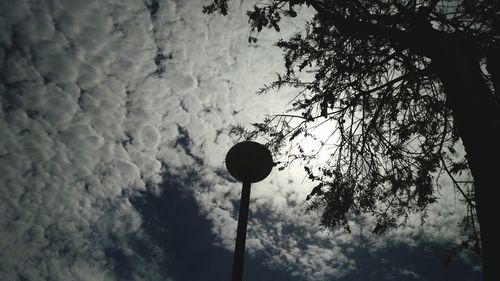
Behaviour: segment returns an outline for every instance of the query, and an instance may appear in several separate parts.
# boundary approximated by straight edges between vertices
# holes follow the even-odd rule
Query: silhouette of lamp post
[[[234,178],[243,183],[240,204],[235,250],[233,260],[232,281],[242,281],[244,258],[247,224],[249,206],[250,190],[251,184],[262,180],[268,176],[274,165],[271,153],[266,147],[258,143],[251,141],[243,141],[233,146],[228,152],[226,156],[226,167],[228,171]]]

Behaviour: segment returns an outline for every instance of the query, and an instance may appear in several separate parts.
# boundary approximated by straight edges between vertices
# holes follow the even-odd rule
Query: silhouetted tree
[[[448,174],[468,205],[469,214],[463,220],[464,229],[469,227],[470,238],[458,246],[474,250],[482,255],[485,280],[498,280],[493,263],[493,240],[500,238],[491,216],[498,211],[496,193],[500,151],[500,2],[483,0],[267,0],[260,3],[247,13],[252,31],[260,32],[264,28],[279,30],[282,17],[296,17],[299,6],[309,6],[315,10],[315,15],[306,25],[304,30],[287,40],[280,40],[276,45],[284,50],[286,72],[259,91],[264,92],[286,86],[296,87],[299,93],[288,112],[269,117],[249,131],[237,126],[232,129],[247,137],[266,136],[272,149],[278,151],[298,137],[313,135],[315,127],[334,123],[330,135],[339,137],[335,143],[325,141],[315,154],[309,154],[297,143],[299,153],[288,158],[305,160],[305,169],[311,179],[319,182],[308,197],[311,208],[324,210],[321,222],[325,227],[349,229],[348,221],[356,214],[369,213],[378,219],[372,232],[379,234],[405,224],[411,214],[418,213],[424,221],[429,205],[436,201],[437,179],[443,173]],[[205,13],[220,12],[225,15],[228,10],[227,0],[216,0],[203,7]],[[459,175],[469,170],[474,180],[469,189],[459,183]],[[316,165],[314,161],[320,150],[330,154],[330,161]],[[480,227],[480,239],[475,228],[477,217]],[[256,38],[250,35],[249,42],[256,42]]]

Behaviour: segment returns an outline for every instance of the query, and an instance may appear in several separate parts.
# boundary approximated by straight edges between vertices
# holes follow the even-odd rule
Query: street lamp
[[[243,273],[244,256],[248,214],[251,183],[260,181],[267,177],[271,171],[274,165],[271,153],[266,147],[258,143],[251,141],[243,141],[233,146],[228,152],[226,156],[226,167],[228,171],[234,178],[243,183],[240,204],[236,242],[233,262],[232,277],[231,281],[241,281]]]

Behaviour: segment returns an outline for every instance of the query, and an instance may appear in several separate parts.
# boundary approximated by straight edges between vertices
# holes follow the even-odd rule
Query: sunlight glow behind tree
[[[436,181],[442,174],[448,175],[468,206],[470,211],[463,221],[464,230],[471,236],[458,247],[472,249],[483,256],[486,280],[494,279],[490,246],[498,233],[488,215],[497,205],[493,192],[498,169],[491,165],[500,158],[500,46],[498,31],[500,24],[500,7],[497,1],[444,1],[438,0],[406,1],[374,1],[271,0],[258,3],[248,14],[251,31],[260,32],[265,28],[280,31],[280,22],[283,17],[293,18],[297,16],[297,7],[312,6],[318,12],[306,25],[304,34],[299,33],[287,40],[280,40],[276,45],[283,49],[286,71],[273,83],[258,92],[266,92],[286,86],[295,87],[300,94],[293,101],[291,111],[301,112],[295,116],[277,115],[255,124],[253,130],[248,131],[241,127],[234,127],[233,131],[247,138],[263,135],[269,138],[268,146],[278,153],[301,134],[307,138],[312,124],[323,118],[331,120],[337,124],[333,132],[340,136],[327,164],[318,167],[304,165],[310,179],[320,182],[309,195],[312,208],[322,210],[322,224],[333,229],[344,228],[349,231],[349,223],[357,214],[368,213],[378,218],[372,232],[380,234],[405,225],[411,215],[418,214],[425,223],[429,206],[438,200]],[[227,0],[216,0],[203,8],[205,13],[220,12],[227,15]],[[458,178],[469,170],[474,178],[473,188],[469,190],[459,184]],[[305,152],[298,156],[309,163],[311,157]],[[314,73],[314,79],[303,79],[303,73]],[[467,154],[462,156],[459,150],[462,143]],[[249,36],[249,42],[257,43],[256,36]],[[477,222],[481,225],[481,239],[478,232]]]

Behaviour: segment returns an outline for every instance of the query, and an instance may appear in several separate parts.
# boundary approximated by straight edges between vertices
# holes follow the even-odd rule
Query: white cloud
[[[293,93],[285,91],[273,95],[257,96],[251,94],[271,79],[282,69],[281,51],[271,47],[278,35],[269,32],[262,34],[258,45],[248,45],[249,30],[244,13],[251,3],[236,3],[229,17],[202,15],[199,1],[162,1],[153,17],[144,3],[136,1],[48,1],[0,1],[0,135],[0,201],[1,252],[10,254],[0,256],[0,280],[117,280],[113,249],[131,261],[130,275],[133,280],[155,280],[166,277],[153,259],[145,260],[130,243],[130,239],[141,240],[145,247],[156,248],[141,226],[141,217],[129,202],[129,196],[161,181],[162,161],[175,175],[183,176],[183,167],[189,167],[199,173],[202,180],[190,188],[207,219],[211,221],[219,245],[232,251],[236,225],[235,203],[239,198],[238,184],[229,182],[220,176],[225,154],[233,142],[223,131],[229,124],[240,123],[245,125],[261,120],[264,115],[281,110]],[[462,209],[453,205],[450,196],[430,214],[431,227],[428,231],[416,226],[402,230],[390,240],[361,235],[362,229],[355,229],[354,235],[327,232],[319,227],[317,213],[304,214],[303,202],[312,184],[302,181],[304,176],[298,167],[286,172],[273,172],[268,180],[253,186],[251,207],[255,216],[249,224],[248,252],[263,255],[268,266],[281,268],[309,280],[345,275],[357,266],[351,254],[353,245],[364,239],[374,250],[396,240],[411,244],[423,237],[443,241],[453,241],[457,238],[454,226]],[[293,22],[292,28],[283,31],[279,36],[286,38],[300,24]],[[161,252],[151,251],[158,263],[163,257]]]
[[[144,4],[133,1],[117,5],[95,1],[81,6],[82,1],[16,1],[1,1],[2,43],[1,98],[0,128],[2,135],[0,147],[1,193],[1,230],[0,248],[2,252],[0,280],[117,280],[110,249],[117,249],[132,260],[141,260],[132,248],[127,254],[128,241],[135,237],[147,238],[141,228],[141,218],[123,194],[143,189],[147,180],[157,181],[160,165],[154,156],[160,139],[154,114],[149,114],[149,108],[133,100],[136,89],[154,69],[154,45],[150,32],[152,24]],[[145,272],[144,262],[135,264],[130,270],[142,280]],[[150,266],[158,268],[153,262]],[[153,269],[151,276],[156,276]]]

